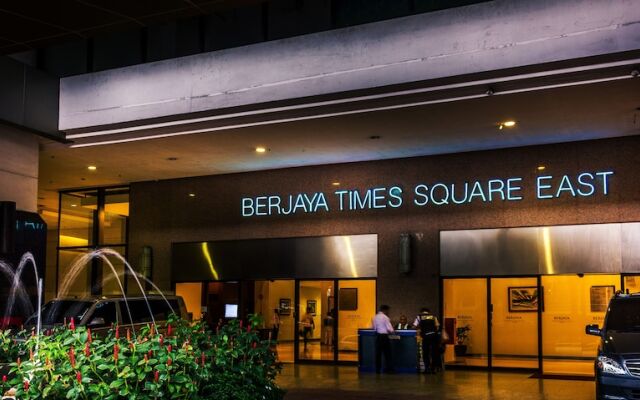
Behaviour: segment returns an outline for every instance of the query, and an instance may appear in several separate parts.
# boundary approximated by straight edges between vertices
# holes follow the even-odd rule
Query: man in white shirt
[[[389,338],[389,334],[393,334],[395,332],[388,316],[389,306],[385,305],[382,305],[372,322],[372,327],[376,332],[376,373],[380,373],[382,368],[382,359],[383,353],[386,366],[386,371],[391,373],[394,372],[391,357],[391,350]]]

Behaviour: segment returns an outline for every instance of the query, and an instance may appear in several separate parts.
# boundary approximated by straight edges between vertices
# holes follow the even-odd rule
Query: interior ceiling
[[[62,189],[121,184],[140,181],[252,171],[269,169],[439,154],[623,136],[640,134],[640,78],[619,81],[509,95],[395,110],[287,123],[118,144],[79,148],[53,142],[43,142],[40,160],[39,205],[54,210],[57,206],[57,191]],[[515,128],[498,130],[498,122],[514,118],[518,123]],[[254,151],[256,146],[264,146],[270,150],[261,155]],[[87,170],[88,165],[98,166],[95,172]]]
[[[0,3],[0,54],[9,54],[41,47],[46,45],[91,37],[101,33],[165,22],[191,16],[207,14],[229,8],[233,8],[252,3],[259,3],[264,0],[146,0],[59,0],[53,1],[31,0],[5,1]],[[26,25],[30,29],[23,29]]]

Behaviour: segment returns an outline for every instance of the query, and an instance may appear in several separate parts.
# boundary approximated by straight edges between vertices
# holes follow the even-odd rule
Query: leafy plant
[[[15,339],[15,334],[10,330],[0,330],[0,363],[7,363],[15,361],[20,355],[21,347]]]
[[[16,397],[22,400],[35,399],[121,399],[140,400],[163,399],[247,399],[278,400],[283,398],[283,393],[275,384],[275,378],[280,369],[268,342],[260,340],[256,329],[260,322],[257,317],[251,317],[249,325],[243,328],[242,322],[233,321],[213,333],[201,323],[192,324],[172,316],[161,334],[152,326],[148,326],[136,333],[128,327],[113,327],[104,338],[97,337],[84,327],[74,328],[73,323],[68,327],[58,328],[44,335],[31,337],[24,343],[27,359],[12,361],[12,378],[0,384],[3,392],[11,386],[17,390]]]
[[[456,330],[456,341],[458,345],[464,345],[467,341],[469,337],[469,332],[472,328],[468,325],[463,326],[459,327]]]

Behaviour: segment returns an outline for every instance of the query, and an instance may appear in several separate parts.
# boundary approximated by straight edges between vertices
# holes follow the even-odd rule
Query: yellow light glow
[[[548,274],[554,274],[555,270],[553,262],[552,250],[551,243],[550,230],[547,226],[542,229],[543,238],[544,256],[546,269]]]
[[[353,277],[354,278],[358,278],[357,269],[354,256],[350,238],[349,236],[344,236],[343,239],[344,239],[350,264],[351,273]]]
[[[508,121],[503,122],[503,125],[506,127],[514,127],[516,125],[516,121],[510,120]]]
[[[538,171],[544,171],[546,168],[547,167],[543,165],[539,165],[537,168]]]
[[[264,147],[256,147],[255,150],[257,153],[264,153],[266,152],[266,148]]]
[[[203,242],[202,245],[202,251],[211,271],[212,275],[215,280],[219,280],[219,276],[215,268],[209,251],[208,244],[209,243]]]
[[[189,197],[195,197],[196,196],[195,193],[189,193]]]
[[[97,169],[97,167],[93,165],[90,165],[86,168],[91,171],[96,171]]]
[[[332,185],[335,186],[340,186],[340,182],[332,182]]]

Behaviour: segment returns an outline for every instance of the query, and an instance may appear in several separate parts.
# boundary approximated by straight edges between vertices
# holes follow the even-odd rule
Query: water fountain
[[[171,392],[180,393],[181,397],[218,398],[229,390],[229,366],[234,366],[233,376],[238,377],[233,390],[243,391],[243,399],[257,394],[259,398],[282,400],[282,393],[275,383],[274,377],[280,368],[271,349],[272,343],[261,339],[259,333],[260,317],[250,316],[246,326],[239,320],[231,321],[212,333],[205,321],[192,322],[173,317],[159,331],[143,283],[144,281],[159,293],[172,311],[173,307],[161,290],[151,281],[134,270],[120,254],[110,249],[100,249],[82,255],[75,260],[61,285],[57,298],[64,298],[81,271],[91,265],[90,260],[99,259],[110,268],[111,274],[102,281],[102,285],[111,280],[116,280],[132,324],[131,314],[122,281],[132,275],[143,297],[152,322],[138,332],[133,327],[120,337],[120,328],[114,326],[103,336],[92,335],[90,327],[68,324],[56,327],[45,334],[40,333],[40,317],[48,312],[42,309],[42,281],[39,277],[33,256],[25,254],[15,271],[7,263],[0,263],[0,270],[11,283],[9,313],[16,301],[30,303],[22,281],[27,264],[32,263],[36,275],[38,298],[37,310],[38,328],[31,338],[11,339],[11,343],[5,347],[13,360],[11,373],[0,380],[0,395],[18,396],[22,400],[38,400],[44,396],[55,399],[88,399],[90,394],[103,398],[118,392],[120,398],[148,397],[161,399]],[[242,378],[248,374],[254,375],[255,381],[249,384]],[[116,260],[125,266],[120,273],[114,264]],[[18,354],[10,354],[14,348]],[[230,345],[234,351],[228,351]]]

